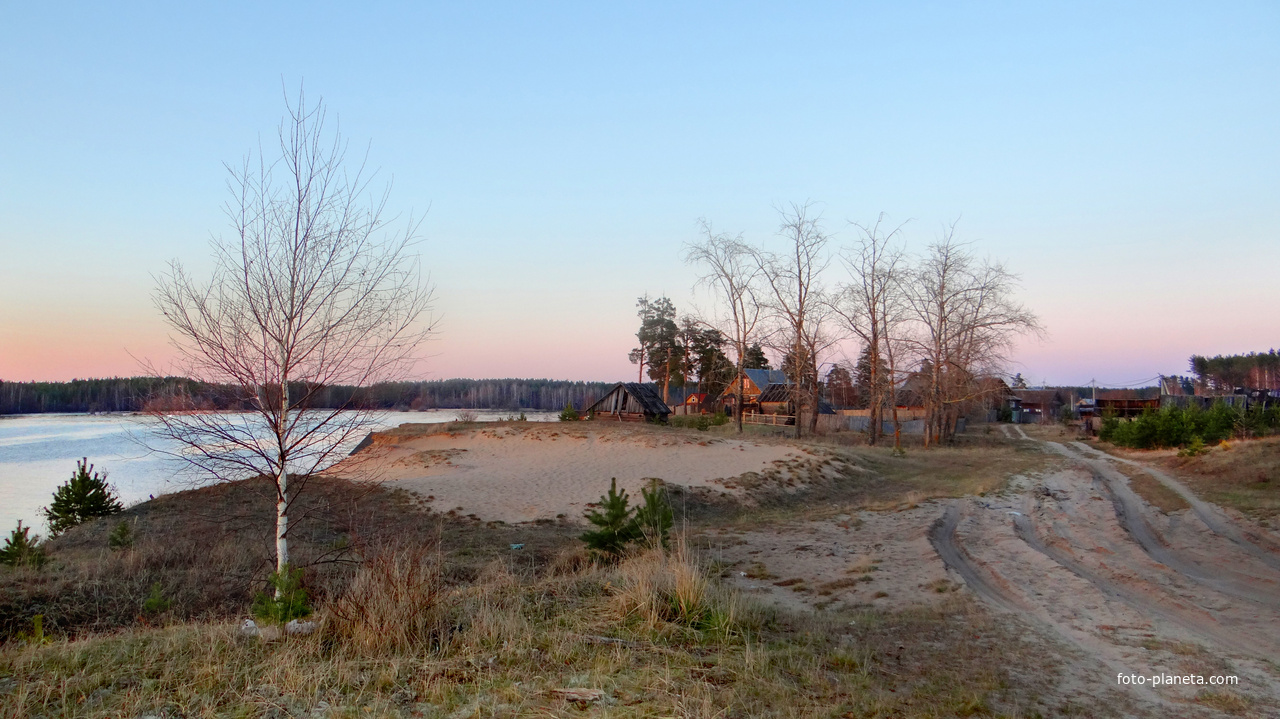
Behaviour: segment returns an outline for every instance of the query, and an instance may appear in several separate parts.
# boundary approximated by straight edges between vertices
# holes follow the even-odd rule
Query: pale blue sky
[[[695,238],[697,217],[766,242],[777,224],[772,205],[809,199],[822,203],[829,228],[848,241],[847,219],[913,218],[907,238],[921,248],[947,220],[963,215],[961,234],[1023,275],[1025,301],[1041,314],[1050,336],[1021,348],[1018,368],[1035,381],[1120,383],[1184,370],[1187,354],[1243,351],[1280,345],[1280,241],[1280,6],[1273,4],[877,4],[733,5],[471,4],[465,6],[221,5],[196,10],[174,3],[113,7],[3,3],[0,23],[0,377],[17,380],[135,373],[134,356],[164,357],[164,331],[150,307],[151,276],[172,256],[199,266],[210,234],[224,231],[222,165],[271,138],[283,109],[281,83],[325,98],[346,132],[395,185],[391,205],[404,213],[426,211],[424,261],[436,280],[443,323],[425,371],[429,376],[541,376],[610,380],[629,376],[635,296],[666,293],[686,307],[694,274],[679,261],[681,244]]]

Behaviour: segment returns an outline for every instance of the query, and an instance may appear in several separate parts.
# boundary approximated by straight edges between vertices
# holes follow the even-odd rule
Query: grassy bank
[[[570,551],[532,577],[521,578],[506,562],[495,562],[473,581],[449,586],[438,554],[406,549],[365,564],[352,586],[356,593],[339,598],[324,611],[319,633],[270,643],[240,636],[233,623],[183,622],[42,645],[8,644],[0,655],[0,703],[5,717],[218,716],[431,716],[557,716],[583,709],[600,716],[963,716],[993,713],[1016,715],[1036,707],[1039,693],[1054,675],[1050,662],[963,598],[942,610],[901,614],[787,615],[762,609],[722,590],[685,553],[642,553],[615,567],[592,565]]]

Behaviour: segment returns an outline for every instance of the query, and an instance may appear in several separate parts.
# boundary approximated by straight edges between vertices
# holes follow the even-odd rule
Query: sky
[[[323,99],[345,134],[391,187],[389,208],[400,216],[423,215],[420,261],[433,280],[438,330],[415,371],[416,378],[503,377],[615,380],[632,377],[636,297],[668,295],[683,312],[709,305],[692,291],[697,272],[680,260],[702,217],[757,244],[777,246],[778,205],[814,201],[837,248],[854,240],[849,221],[905,220],[908,249],[921,252],[953,220],[978,253],[1002,261],[1022,279],[1018,298],[1037,313],[1047,333],[1020,341],[1010,368],[1035,383],[1123,385],[1187,371],[1187,356],[1265,350],[1280,344],[1280,6],[1273,3],[441,3],[68,4],[0,2],[0,379],[12,381],[141,374],[143,362],[168,362],[167,330],[151,300],[156,280],[170,259],[207,272],[210,238],[227,236],[225,167],[272,139],[289,91]],[[825,279],[833,287],[845,279],[836,267]]]

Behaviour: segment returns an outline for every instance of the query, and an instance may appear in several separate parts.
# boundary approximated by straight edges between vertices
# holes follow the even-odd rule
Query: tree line
[[[1013,342],[1019,335],[1041,332],[1037,317],[1015,299],[1018,278],[1001,263],[978,255],[971,243],[960,240],[956,223],[945,226],[933,242],[911,253],[903,240],[904,224],[890,228],[883,214],[873,223],[849,222],[852,239],[838,247],[812,203],[779,208],[779,229],[769,243],[751,244],[740,234],[716,231],[708,220],[700,220],[701,238],[685,246],[685,261],[701,270],[698,285],[711,294],[714,304],[708,312],[679,319],[669,298],[641,298],[639,342],[630,359],[664,388],[696,378],[700,388],[724,390],[724,378],[741,378],[743,369],[763,365],[764,350],[769,350],[787,376],[798,418],[795,434],[816,430],[819,403],[824,392],[833,398],[858,401],[871,410],[870,441],[875,444],[887,412],[898,426],[896,409],[904,392],[925,409],[925,446],[954,437],[959,417],[1000,388]],[[851,339],[861,347],[857,361],[850,362],[839,349]],[[740,432],[742,407],[739,401],[734,410]]]
[[[1190,369],[1197,376],[1197,382],[1201,388],[1213,392],[1232,393],[1236,388],[1255,389],[1280,389],[1280,356],[1274,348],[1265,353],[1260,352],[1237,355],[1219,355],[1212,357],[1193,355],[1189,360]]]
[[[538,379],[451,379],[427,381],[383,382],[364,388],[348,385],[308,387],[303,383],[292,383],[290,394],[308,399],[300,408],[323,409],[361,408],[382,410],[467,409],[556,411],[569,404],[585,407],[603,395],[613,383]],[[0,414],[23,414],[69,412],[131,412],[185,410],[251,410],[254,400],[239,386],[198,381],[183,377],[144,377],[81,379],[64,382],[0,382]]]

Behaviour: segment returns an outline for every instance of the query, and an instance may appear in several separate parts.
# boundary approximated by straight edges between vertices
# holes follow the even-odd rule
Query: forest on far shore
[[[355,406],[366,408],[403,410],[464,408],[502,410],[561,410],[569,403],[581,408],[603,395],[614,383],[539,379],[449,379],[428,381],[384,383],[365,388],[346,386],[325,387],[315,394],[310,406],[320,408]],[[151,409],[250,410],[249,399],[236,387],[201,382],[182,377],[130,377],[123,378],[79,379],[66,382],[0,382],[0,414],[17,414],[67,412],[133,412]]]

